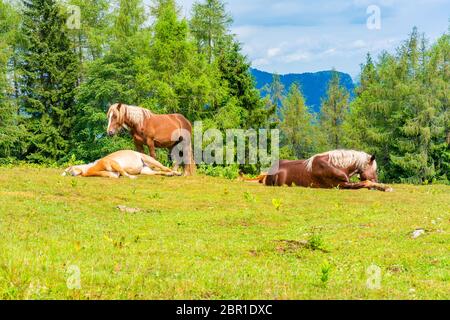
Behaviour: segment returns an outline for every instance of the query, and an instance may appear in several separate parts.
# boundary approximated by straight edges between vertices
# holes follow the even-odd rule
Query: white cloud
[[[267,56],[270,58],[276,57],[277,56],[281,53],[281,49],[276,47],[274,48],[269,48],[267,52]]]
[[[308,60],[310,56],[308,53],[304,52],[298,52],[291,54],[287,55],[282,58],[282,61],[284,61],[287,63],[299,62]]]
[[[367,48],[367,45],[365,41],[363,40],[357,40],[352,43],[352,47],[356,49],[365,48]]]

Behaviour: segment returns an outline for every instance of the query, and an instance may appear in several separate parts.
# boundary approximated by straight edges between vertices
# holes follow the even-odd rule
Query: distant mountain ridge
[[[315,112],[320,112],[321,103],[321,99],[326,97],[326,93],[328,88],[328,84],[332,77],[333,71],[322,71],[320,72],[312,73],[292,74],[280,75],[280,79],[285,88],[286,92],[287,92],[292,84],[296,82],[301,85],[301,89],[306,101],[306,105],[310,107]],[[251,68],[251,72],[256,81],[256,86],[261,92],[263,96],[267,95],[261,90],[267,85],[272,83],[273,74],[271,73]],[[353,80],[349,74],[338,72],[340,77],[341,83],[350,93],[352,99],[354,96],[355,85]]]

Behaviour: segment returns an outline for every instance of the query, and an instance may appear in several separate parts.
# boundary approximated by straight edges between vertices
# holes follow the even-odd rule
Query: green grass
[[[272,188],[209,177],[176,178],[142,177],[137,180],[62,178],[60,170],[48,169],[17,168],[0,170],[0,298],[7,299],[334,299],[448,299],[450,291],[450,239],[449,235],[450,209],[450,186],[412,186],[396,185],[394,193],[363,191],[318,190],[298,188]],[[377,290],[367,289],[367,270],[372,264],[381,268],[381,287]],[[67,280],[73,277],[72,265],[80,269],[81,289],[68,289]],[[123,213],[115,208],[119,205],[142,209],[140,213]],[[418,228],[426,229],[426,234],[413,240],[410,233]]]

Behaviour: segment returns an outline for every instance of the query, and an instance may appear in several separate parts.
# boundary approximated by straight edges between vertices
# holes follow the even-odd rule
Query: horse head
[[[108,120],[108,125],[107,132],[109,136],[113,136],[118,133],[123,126],[124,124],[124,108],[122,104],[123,103],[118,103],[111,105],[107,114]]]
[[[368,163],[364,169],[359,172],[361,181],[369,181],[377,183],[378,182],[377,171],[377,165],[376,158],[373,154],[370,158]]]
[[[80,165],[78,166],[72,166],[66,169],[62,175],[63,176],[71,176],[76,177],[81,175],[87,171],[87,166],[85,165]]]

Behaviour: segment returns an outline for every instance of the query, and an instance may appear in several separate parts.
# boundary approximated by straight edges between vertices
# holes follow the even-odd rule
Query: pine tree
[[[268,110],[272,107],[273,113],[270,115],[269,120],[270,122],[275,124],[279,123],[282,116],[280,112],[283,102],[285,95],[285,88],[283,84],[279,75],[275,73],[270,84],[265,85],[262,90],[266,95],[267,102],[265,103],[269,105]]]
[[[272,104],[276,105],[279,107],[281,107],[283,100],[285,96],[285,88],[282,82],[281,83],[281,78],[279,74],[275,73],[274,73],[272,77],[272,82],[264,87],[263,90],[270,98],[272,102]]]
[[[286,98],[283,99],[281,112],[282,120],[280,126],[284,140],[283,144],[292,150],[294,156],[298,159],[304,159],[308,158],[315,153],[317,141],[317,133],[313,124],[313,117],[305,104],[304,98],[297,84],[293,84],[290,88]]]
[[[79,63],[66,29],[66,18],[56,0],[24,0],[23,23],[21,27],[21,32],[25,40],[25,44],[21,51],[19,65],[20,73],[21,111],[27,115],[26,126],[29,132],[30,144],[26,155],[29,160],[37,162],[48,162],[59,160],[67,154],[71,133],[75,118],[74,102],[75,90],[77,84],[79,72]]]
[[[436,119],[434,123],[434,130],[432,131],[434,135],[434,143],[430,151],[430,155],[434,164],[436,175],[435,179],[441,182],[450,182],[450,26],[449,31],[440,38],[430,50],[428,67],[426,73],[430,75],[435,75],[430,80],[432,88],[431,94],[435,98],[436,114]]]
[[[340,78],[338,73],[334,72],[329,84],[327,94],[327,98],[322,101],[320,124],[321,131],[325,134],[328,144],[330,148],[338,149],[343,147],[344,133],[344,122],[347,116],[349,105],[349,93],[344,87],[340,85]]]
[[[212,77],[206,61],[202,56],[197,54],[196,44],[190,39],[188,22],[184,19],[180,19],[177,7],[174,0],[159,0],[154,2],[152,9],[152,14],[155,20],[152,26],[153,36],[150,47],[144,56],[139,58],[137,62],[139,71],[138,78],[138,88],[146,98],[143,104],[155,111],[163,113],[181,113],[192,120],[200,118],[207,104],[212,100],[213,92],[217,86],[211,83]]]
[[[199,52],[206,54],[209,64],[213,63],[214,58],[218,53],[218,44],[228,35],[232,20],[231,16],[226,11],[224,2],[220,0],[206,0],[203,2],[195,2],[192,9],[192,17],[190,21],[190,28],[192,33],[196,39]]]
[[[5,158],[12,159],[20,156],[23,150],[25,133],[24,129],[20,122],[17,105],[14,100],[14,89],[7,77],[11,72],[10,67],[14,57],[14,51],[15,41],[17,37],[17,31],[20,19],[18,13],[13,6],[0,0],[0,159]]]
[[[144,6],[142,0],[126,0],[128,1],[119,0],[119,4],[114,21],[114,26],[113,33],[117,39],[124,39],[136,35],[143,27],[144,22],[146,21],[146,17],[144,13]]]
[[[68,3],[73,6],[77,6],[80,10],[81,16],[80,25],[80,29],[74,29],[69,32],[77,48],[77,52],[81,63],[98,59],[104,54],[104,48],[107,43],[111,26],[111,18],[109,1],[105,0],[69,0]]]
[[[254,79],[250,72],[250,64],[245,56],[241,52],[241,45],[231,37],[227,37],[225,41],[220,44],[219,54],[217,61],[220,74],[220,83],[228,89],[228,95],[236,99],[239,107],[242,108],[241,128],[264,128],[270,126],[269,118],[274,112],[274,108],[267,108],[266,103],[261,97],[260,93],[256,88]]]

